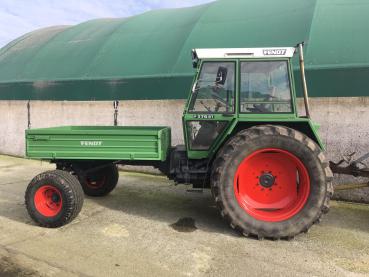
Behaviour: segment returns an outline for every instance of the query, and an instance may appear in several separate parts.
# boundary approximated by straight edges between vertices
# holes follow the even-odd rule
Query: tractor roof
[[[221,48],[199,49],[193,49],[192,51],[193,59],[196,60],[200,59],[223,58],[267,58],[272,57],[270,58],[281,57],[292,57],[296,49],[292,47],[268,47],[266,48]]]

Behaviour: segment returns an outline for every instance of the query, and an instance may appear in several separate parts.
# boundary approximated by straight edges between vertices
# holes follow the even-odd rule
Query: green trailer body
[[[171,144],[171,131],[169,127],[149,127],[95,126],[62,126],[64,127],[33,129],[26,131],[26,156],[31,159],[54,160],[66,159],[71,160],[141,160],[164,161],[167,159],[167,154]]]

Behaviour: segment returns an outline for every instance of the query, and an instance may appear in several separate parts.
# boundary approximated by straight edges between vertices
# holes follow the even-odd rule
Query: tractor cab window
[[[235,79],[235,62],[204,62],[201,68],[201,71],[192,91],[193,94],[189,108],[189,112],[228,113],[234,113]]]
[[[241,62],[241,75],[240,98],[240,111],[243,113],[287,113],[292,111],[291,98],[291,93],[288,69],[288,65],[286,61],[249,61],[247,62]]]

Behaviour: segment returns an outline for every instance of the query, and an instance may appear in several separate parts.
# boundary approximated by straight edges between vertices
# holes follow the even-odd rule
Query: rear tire
[[[87,173],[86,176],[78,175],[78,178],[82,186],[84,193],[89,196],[97,197],[104,196],[110,193],[116,186],[118,182],[119,178],[119,172],[115,164],[112,164],[97,170]]]
[[[222,215],[234,229],[246,236],[255,236],[259,238],[282,239],[290,239],[302,232],[306,232],[314,223],[319,222],[323,213],[327,213],[329,209],[329,200],[333,194],[332,179],[332,173],[321,149],[316,143],[303,134],[293,129],[282,126],[262,125],[241,131],[228,141],[219,152],[214,162],[211,177],[212,193]]]
[[[28,185],[25,195],[25,202],[27,210],[31,218],[39,225],[43,227],[53,228],[62,226],[72,221],[79,213],[83,205],[84,197],[81,186],[76,178],[67,172],[59,170],[55,170],[42,173],[36,176]]]

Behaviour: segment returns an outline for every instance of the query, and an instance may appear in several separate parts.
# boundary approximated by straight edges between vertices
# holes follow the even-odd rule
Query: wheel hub
[[[60,201],[60,198],[58,194],[54,192],[53,193],[51,197],[52,202],[57,203]]]
[[[265,188],[269,188],[273,186],[275,182],[275,176],[274,176],[269,172],[267,173],[263,173],[259,178],[259,184]]]
[[[51,185],[43,185],[35,192],[34,199],[34,204],[37,211],[44,216],[48,217],[52,217],[57,215],[61,210],[62,208],[62,199],[60,190],[55,187]]]
[[[106,181],[106,176],[102,175],[104,176],[95,175],[97,176],[88,176],[86,179],[86,185],[92,189],[97,189],[101,188],[105,185]]]

